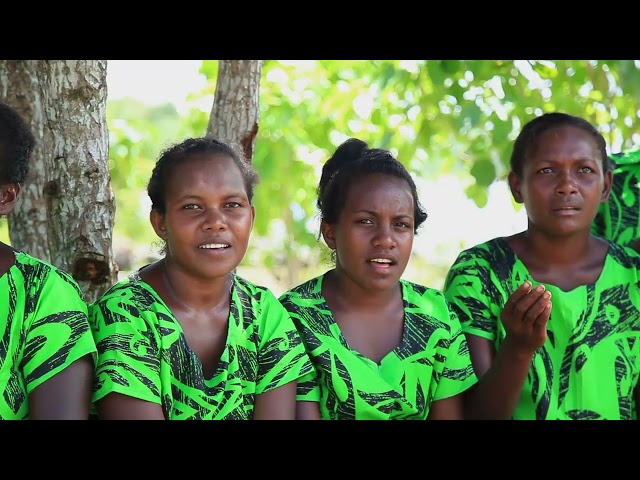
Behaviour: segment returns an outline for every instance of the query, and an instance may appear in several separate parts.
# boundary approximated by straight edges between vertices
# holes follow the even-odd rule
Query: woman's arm
[[[301,420],[321,420],[320,410],[318,402],[304,401],[298,401],[296,405],[296,419]]]
[[[91,355],[86,355],[71,363],[58,373],[35,388],[29,395],[29,418],[35,420],[89,420],[89,414],[93,383],[94,365]]]
[[[296,398],[297,380],[294,380],[272,390],[256,395],[253,416],[253,420],[294,420],[296,417]]]
[[[429,413],[427,419],[430,420],[462,420],[464,417],[463,411],[464,401],[464,392],[451,397],[439,400],[433,401],[430,406]]]
[[[507,333],[504,341],[497,352],[490,340],[473,335],[467,335],[467,340],[474,370],[479,380],[468,392],[465,404],[467,417],[474,419],[511,419],[520,398],[521,391],[528,374],[535,351],[546,341],[546,327],[551,311],[550,295],[541,285],[532,290],[530,282],[525,282],[510,296],[501,312],[501,319]]]
[[[165,418],[161,405],[132,397],[118,393],[113,392],[108,394],[97,402],[98,420],[165,420]]]
[[[533,354],[527,355],[513,350],[506,342],[497,354],[491,341],[474,335],[467,335],[467,340],[475,373],[480,380],[465,393],[465,418],[472,419],[511,419],[519,400],[522,388],[532,362]]]

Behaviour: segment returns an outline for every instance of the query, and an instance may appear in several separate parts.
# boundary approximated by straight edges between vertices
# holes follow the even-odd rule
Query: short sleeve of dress
[[[640,190],[638,186],[640,178],[640,150],[633,150],[610,155],[613,168],[613,181],[608,201],[600,204],[597,214],[592,224],[591,233],[622,245],[628,245],[640,236]]]
[[[450,397],[458,394],[466,390],[472,386],[478,381],[473,368],[466,339],[457,316],[448,304],[449,314],[450,338],[446,345],[447,348],[441,349],[441,355],[444,356],[444,365],[433,399],[437,400]]]
[[[475,247],[464,251],[459,255],[447,274],[443,291],[464,332],[472,334],[493,341],[496,337],[496,327],[502,306],[497,304],[491,299],[497,297],[495,293],[497,286],[491,271],[491,266],[487,259],[486,252],[483,248]]]
[[[288,313],[271,291],[264,289],[259,305],[260,309],[260,348],[258,354],[258,377],[256,393],[260,393],[274,389],[292,381],[300,379],[313,372],[313,368],[297,331]]]
[[[93,397],[94,403],[108,394],[114,392],[161,405],[160,356],[157,332],[158,312],[152,309],[153,299],[140,286],[123,283],[116,285],[95,303],[89,306],[89,317],[98,350],[98,359]]]
[[[87,307],[79,287],[70,275],[51,266],[40,262],[33,262],[35,267],[32,277],[28,275],[26,315],[28,319],[25,330],[26,338],[22,366],[27,391],[30,392],[38,386],[66,368],[72,363],[86,355],[91,355],[94,363],[96,359],[96,348],[87,317]]]
[[[298,380],[297,395],[296,397],[297,401],[302,401],[319,402],[321,398],[320,388],[317,380],[318,376],[317,372],[313,366],[313,371],[302,377]]]
[[[295,289],[290,290],[283,293],[279,300],[290,315],[294,325],[299,334],[305,348],[312,348],[307,344],[309,334],[313,336],[312,344],[317,340],[310,330],[307,321],[307,314],[316,308],[306,308],[304,304],[309,301],[312,305],[321,300],[316,300],[306,297],[313,296],[312,291],[320,289],[318,277],[309,281]],[[321,393],[318,381],[319,377],[319,372],[313,360],[313,356],[307,351],[311,360],[313,367],[312,371],[299,379],[297,390],[297,401],[303,401],[320,402],[321,398]],[[307,292],[303,295],[300,290]]]

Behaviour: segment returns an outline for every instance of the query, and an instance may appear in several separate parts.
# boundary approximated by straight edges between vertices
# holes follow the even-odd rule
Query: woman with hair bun
[[[333,253],[335,268],[284,293],[280,298],[295,324],[313,364],[315,371],[299,380],[297,419],[462,419],[462,393],[476,382],[465,338],[458,320],[440,291],[401,279],[410,257],[415,233],[428,216],[418,201],[416,185],[404,166],[387,150],[371,148],[363,141],[353,138],[341,144],[324,166],[318,189],[317,205],[321,214],[320,234]]]

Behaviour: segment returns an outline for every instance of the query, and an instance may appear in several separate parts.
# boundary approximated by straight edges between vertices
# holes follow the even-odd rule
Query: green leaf
[[[493,163],[490,159],[482,158],[476,160],[471,169],[471,175],[475,178],[477,186],[482,187],[487,187],[492,184],[496,177],[496,169]]]
[[[465,189],[465,193],[467,197],[474,201],[479,208],[486,206],[488,200],[488,196],[487,189],[479,186],[477,184],[473,184]]]
[[[460,62],[457,60],[443,60],[439,63],[443,71],[447,74],[451,75],[457,72],[459,67]]]

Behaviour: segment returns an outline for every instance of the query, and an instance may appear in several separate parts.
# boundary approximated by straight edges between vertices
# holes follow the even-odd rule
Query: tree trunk
[[[16,206],[8,217],[10,243],[15,248],[26,252],[42,260],[50,261],[47,226],[47,212],[43,189],[45,175],[43,141],[44,119],[40,90],[36,74],[37,60],[6,60],[0,62],[0,99],[18,111],[29,124],[37,142],[30,161],[30,169]]]
[[[44,193],[47,200],[49,244],[52,263],[73,275],[83,291],[87,302],[93,302],[117,280],[117,267],[113,258],[112,241],[115,210],[115,203],[110,181],[108,158],[109,143],[106,116],[107,89],[106,84],[106,60],[42,61],[38,63],[38,78],[42,87],[42,96],[47,125],[44,132],[46,181],[44,187]]]
[[[252,160],[258,128],[259,116],[259,90],[262,66],[263,60],[219,60],[218,74],[213,105],[207,130],[207,135],[221,140],[235,142],[242,146],[246,157],[250,161]]]

